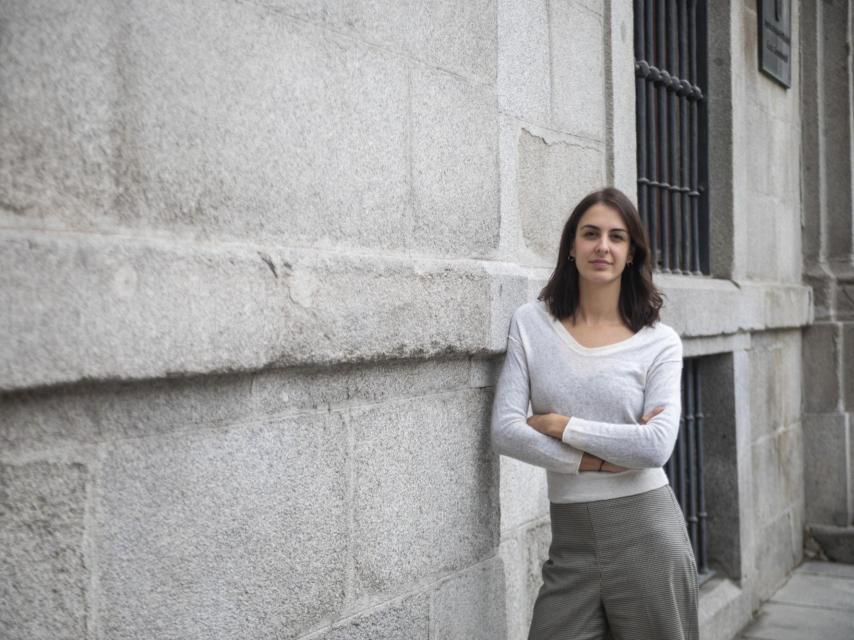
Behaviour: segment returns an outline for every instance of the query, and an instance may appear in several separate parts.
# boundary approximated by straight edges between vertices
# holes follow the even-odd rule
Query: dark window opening
[[[664,468],[685,517],[686,526],[695,556],[700,584],[712,577],[716,572],[708,566],[708,534],[706,500],[704,480],[704,455],[703,439],[704,419],[701,388],[700,363],[698,358],[689,358],[684,360],[681,397],[682,405],[679,434],[673,453]]]
[[[637,133],[638,207],[650,238],[653,269],[660,272],[689,275],[706,275],[710,273],[709,258],[707,150],[706,3],[698,0],[634,0],[634,31]]]

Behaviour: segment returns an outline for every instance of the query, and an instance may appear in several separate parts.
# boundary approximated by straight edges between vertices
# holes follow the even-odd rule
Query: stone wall
[[[0,636],[12,638],[524,638],[550,535],[544,471],[492,453],[487,435],[492,392],[512,310],[535,297],[553,267],[560,229],[574,203],[606,182],[636,194],[632,4],[594,0],[402,3],[392,2],[27,2],[15,0],[4,6],[0,103],[0,316],[6,329],[0,351],[0,567],[11,579],[0,586]],[[662,318],[682,335],[686,357],[708,356],[710,484],[722,489],[715,508],[719,575],[702,588],[703,637],[728,638],[800,558],[804,514],[801,329],[813,321],[812,290],[801,283],[801,116],[797,72],[787,92],[757,72],[755,3],[710,3],[710,73],[712,276],[655,276],[667,298]]]

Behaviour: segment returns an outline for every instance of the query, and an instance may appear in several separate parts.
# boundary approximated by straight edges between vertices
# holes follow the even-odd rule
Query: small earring
[[[626,264],[628,265],[626,266],[630,266],[632,265],[632,261],[628,261]]]
[[[571,261],[573,261],[576,259],[572,256],[570,256],[567,258]]]

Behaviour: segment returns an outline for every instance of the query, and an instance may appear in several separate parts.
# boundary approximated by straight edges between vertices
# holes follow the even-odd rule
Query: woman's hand
[[[654,409],[647,415],[641,417],[640,421],[642,424],[646,424],[653,417],[664,410],[664,407],[658,407]]]
[[[603,459],[584,451],[580,466],[578,471],[587,472],[591,471],[596,472],[610,472],[615,473],[628,470],[629,469],[606,461],[602,465]]]

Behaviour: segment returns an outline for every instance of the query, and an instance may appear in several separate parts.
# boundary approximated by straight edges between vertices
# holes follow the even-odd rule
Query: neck
[[[575,314],[575,323],[590,326],[624,324],[619,312],[619,299],[622,282],[618,279],[611,282],[602,284],[579,280],[580,291],[578,308]]]

